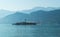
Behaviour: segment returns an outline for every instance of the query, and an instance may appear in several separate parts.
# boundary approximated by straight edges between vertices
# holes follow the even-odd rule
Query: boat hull
[[[12,25],[36,25],[36,23],[15,23]]]

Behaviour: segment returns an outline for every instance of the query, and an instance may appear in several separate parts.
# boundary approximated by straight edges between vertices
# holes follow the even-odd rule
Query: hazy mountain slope
[[[60,9],[56,10],[48,11],[43,11],[39,10],[39,11],[32,12],[32,16],[36,16],[33,18],[37,18],[34,20],[38,19],[36,20],[40,20],[40,22],[45,23],[60,23]]]
[[[31,12],[32,13],[28,14],[17,12],[8,16],[7,16],[4,18],[0,20],[0,23],[12,23],[17,22],[24,21],[25,17],[26,18],[28,22],[28,20],[31,21],[35,21],[36,22],[45,24],[46,23],[50,24],[55,23],[60,23],[60,9],[56,10],[48,11],[45,11],[39,10]]]
[[[21,21],[25,21],[23,20],[29,15],[26,14],[17,12],[17,13],[12,14],[7,16],[0,20],[1,23],[9,23],[7,24],[12,23],[13,23]]]
[[[15,12],[11,11],[1,9],[0,12],[0,18],[2,18]]]

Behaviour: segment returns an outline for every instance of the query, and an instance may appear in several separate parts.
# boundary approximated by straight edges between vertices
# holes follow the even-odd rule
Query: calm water
[[[17,25],[5,24],[0,24],[0,37],[60,37],[60,25],[30,25],[32,26],[28,25]]]

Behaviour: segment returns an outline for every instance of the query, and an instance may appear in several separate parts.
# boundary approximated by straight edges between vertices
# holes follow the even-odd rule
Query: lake
[[[53,25],[46,25],[48,24],[44,25],[17,25],[5,24],[0,24],[0,37],[60,37],[60,25],[59,24]]]

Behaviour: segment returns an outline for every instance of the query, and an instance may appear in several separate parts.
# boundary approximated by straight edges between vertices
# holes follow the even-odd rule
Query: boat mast
[[[25,21],[26,23],[26,18]]]

